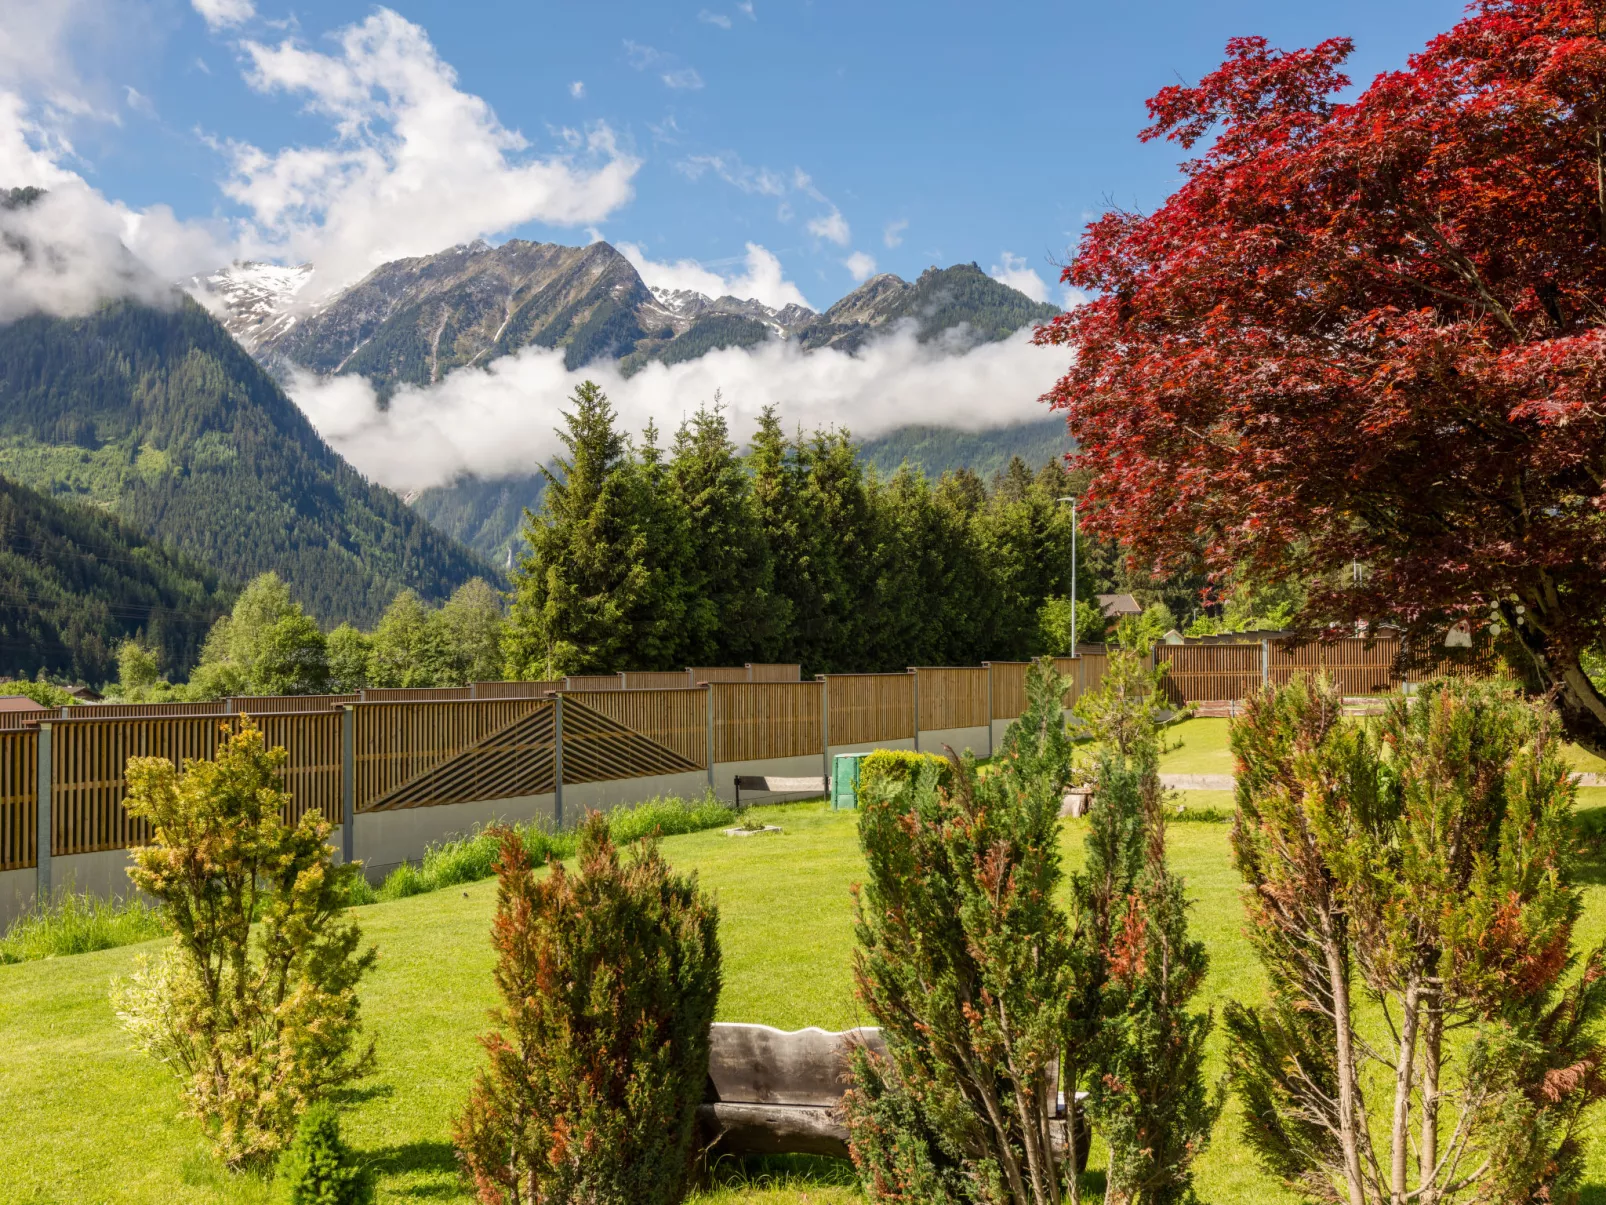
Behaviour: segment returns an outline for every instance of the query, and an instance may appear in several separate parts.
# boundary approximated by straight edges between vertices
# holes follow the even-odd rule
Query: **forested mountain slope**
[[[365,480],[330,449],[262,367],[201,307],[185,298],[165,310],[123,301],[80,319],[24,318],[0,328],[0,472],[44,491],[102,505],[145,534],[171,543],[229,581],[243,581],[265,570],[277,570],[312,613],[325,622],[371,621],[403,586],[434,600],[487,569],[474,555],[433,529],[392,493]]]
[[[116,652],[125,639],[138,638],[157,651],[164,671],[183,675],[194,664],[211,623],[224,612],[230,594],[213,571],[139,534],[114,517],[88,507],[61,502],[0,477],[0,677],[33,677],[42,669],[51,677],[98,684],[116,677]]]

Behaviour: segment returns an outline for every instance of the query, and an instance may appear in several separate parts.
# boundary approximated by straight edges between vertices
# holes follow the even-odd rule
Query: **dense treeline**
[[[1060,501],[1077,482],[1057,463],[1032,473],[1018,458],[990,484],[964,470],[933,481],[907,467],[886,478],[865,469],[845,431],[786,435],[776,412],[766,411],[745,457],[739,454],[717,402],[684,422],[666,451],[650,426],[638,445],[619,430],[607,398],[589,381],[576,392],[540,513],[529,516],[506,639],[507,668],[518,677],[545,678],[567,673],[797,660],[810,674],[1023,658],[1069,640],[1071,513]],[[1080,567],[1080,598],[1117,586],[1111,552],[1087,545]],[[1104,625],[1091,606],[1084,606],[1082,639],[1101,639]]]
[[[119,645],[133,637],[144,643],[168,672],[185,673],[195,664],[208,629],[227,607],[227,593],[215,574],[172,550],[145,538],[112,517],[87,508],[65,504],[0,477],[0,663],[7,676],[31,678],[40,674],[73,682],[100,683],[114,674]]]
[[[10,474],[52,492],[76,473],[91,477],[71,484],[110,505],[128,523],[189,553],[237,584],[270,569],[292,582],[311,613],[330,624],[347,618],[370,623],[402,587],[437,601],[488,567],[412,512],[391,492],[370,484],[329,448],[271,377],[204,310],[186,299],[167,309],[118,302],[77,320],[32,316],[0,327],[0,433]]]

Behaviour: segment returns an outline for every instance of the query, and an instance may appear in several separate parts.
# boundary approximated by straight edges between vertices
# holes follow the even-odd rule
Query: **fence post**
[[[355,709],[351,704],[343,705],[342,728],[342,824],[341,847],[342,862],[349,864],[355,860],[355,797],[356,793],[355,770]]]
[[[477,682],[471,682],[469,685],[469,700],[477,700]]]
[[[826,781],[828,797],[832,789],[831,782],[829,715],[829,689],[827,677],[818,674],[817,679],[821,685],[822,699],[822,777]]]
[[[1266,687],[1270,682],[1270,641],[1263,638],[1261,642],[1262,662],[1262,687]]]
[[[714,704],[714,684],[710,682],[704,684],[706,695],[707,748],[708,786],[710,791],[715,791],[715,727]]]
[[[918,669],[911,668],[910,672],[913,677],[913,697],[914,701],[913,712],[913,739],[914,751],[918,753],[920,749],[920,685]]]
[[[37,820],[36,904],[42,905],[50,899],[52,888],[51,873],[52,843],[52,725],[48,722],[40,722],[37,740],[37,771],[36,794]]]
[[[987,734],[988,738],[987,747],[989,760],[994,756],[993,689],[993,666],[989,661],[983,664],[987,672],[986,710],[987,720]]]
[[[563,793],[563,737],[562,730],[563,708],[563,698],[561,694],[555,697],[554,706],[554,829],[561,832],[564,822]]]

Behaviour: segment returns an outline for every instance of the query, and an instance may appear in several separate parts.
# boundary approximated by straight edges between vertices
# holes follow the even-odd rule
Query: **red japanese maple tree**
[[[1169,86],[1152,99],[1146,139],[1165,137],[1203,153],[1183,166],[1185,184],[1154,214],[1111,213],[1091,225],[1063,279],[1097,298],[1037,331],[1038,341],[1074,348],[1076,362],[1047,398],[1064,409],[1092,477],[1090,523],[1160,565],[1196,554],[1213,570],[1314,580],[1305,618],[1312,626],[1364,618],[1403,621],[1416,648],[1436,648],[1450,623],[1500,614],[1502,648],[1536,688],[1555,691],[1570,736],[1606,754],[1606,702],[1580,667],[1580,653],[1606,639],[1606,0],[1487,0],[1397,72],[1381,75],[1352,103],[1340,103],[1347,38],[1284,54],[1255,37],[1232,41],[1224,64],[1194,87]],[[1360,585],[1337,571],[1355,560],[1365,567]]]

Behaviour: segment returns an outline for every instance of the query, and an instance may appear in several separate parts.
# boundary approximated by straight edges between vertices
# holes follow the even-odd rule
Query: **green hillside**
[[[98,684],[116,676],[116,650],[124,640],[136,636],[157,649],[165,672],[185,674],[196,660],[208,630],[229,600],[215,573],[132,530],[116,518],[87,507],[65,503],[0,478],[0,676],[33,678],[43,669],[48,676]]]
[[[1027,423],[977,432],[925,426],[903,427],[858,445],[859,460],[887,477],[906,461],[932,479],[964,467],[987,479],[1004,470],[1015,455],[1034,469],[1062,457],[1072,449],[1063,418],[1051,417]]]
[[[82,319],[25,318],[0,328],[0,473],[47,493],[102,505],[139,531],[172,544],[227,580],[243,581],[265,570],[276,570],[319,620],[371,622],[402,586],[435,600],[488,569],[473,554],[434,530],[391,492],[366,481],[330,449],[268,374],[199,306],[185,298],[168,310],[118,302]]]

